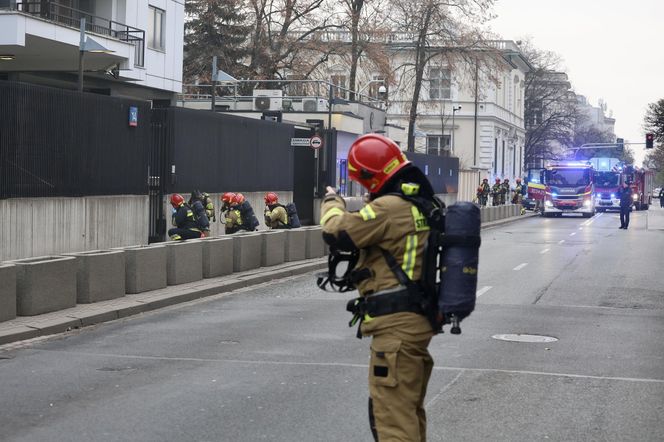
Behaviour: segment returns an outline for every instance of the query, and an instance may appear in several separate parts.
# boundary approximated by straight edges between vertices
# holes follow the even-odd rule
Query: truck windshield
[[[587,186],[590,182],[590,175],[588,169],[555,169],[547,171],[546,177],[547,184],[557,186]]]
[[[602,187],[615,187],[619,185],[619,181],[620,175],[614,172],[595,172],[595,182],[597,186]]]

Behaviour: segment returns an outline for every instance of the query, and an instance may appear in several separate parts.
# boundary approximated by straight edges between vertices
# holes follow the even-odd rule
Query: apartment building
[[[86,91],[115,96],[123,96],[171,103],[182,89],[182,73],[184,26],[184,0],[42,0],[36,1],[0,0],[0,79],[74,89],[78,86],[80,60],[81,25],[84,21],[86,41],[91,40],[96,44],[95,50],[83,52],[83,84]]]

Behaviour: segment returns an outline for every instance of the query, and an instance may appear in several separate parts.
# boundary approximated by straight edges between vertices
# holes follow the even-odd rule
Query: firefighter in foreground
[[[426,441],[426,417],[423,403],[434,361],[427,348],[434,333],[431,323],[418,307],[409,302],[407,290],[400,283],[386,256],[390,254],[394,262],[412,281],[419,280],[423,267],[424,248],[430,231],[426,218],[416,206],[397,194],[411,195],[426,192],[434,195],[431,186],[421,172],[408,161],[394,142],[379,135],[369,134],[357,139],[351,147],[348,156],[349,176],[369,190],[370,202],[359,212],[347,212],[343,199],[330,186],[322,204],[321,217],[324,239],[330,246],[345,250],[360,250],[359,259],[356,265],[357,287],[363,299],[375,301],[375,314],[361,317],[360,331],[363,336],[372,336],[369,376],[369,420],[374,439],[382,441]]]

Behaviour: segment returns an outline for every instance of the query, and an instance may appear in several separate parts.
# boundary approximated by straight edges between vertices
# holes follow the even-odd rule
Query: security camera
[[[387,93],[387,89],[384,85],[380,85],[382,86],[379,86],[378,91],[379,94],[385,94]]]

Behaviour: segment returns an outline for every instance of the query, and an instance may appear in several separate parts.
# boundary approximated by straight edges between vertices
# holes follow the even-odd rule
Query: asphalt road
[[[344,309],[347,296],[318,291],[311,274],[161,310],[48,339],[6,346],[0,353],[0,441],[371,441],[366,418],[368,341],[355,338]],[[616,214],[602,214],[593,218],[529,219],[483,232],[478,288],[479,308],[462,324],[463,334],[435,336],[430,348],[436,364],[428,390],[429,441],[661,441],[664,437],[664,279],[664,210],[654,206],[648,213],[634,212],[629,231],[620,230]],[[547,343],[510,342],[491,338],[500,334],[530,334],[554,337],[559,340]]]

